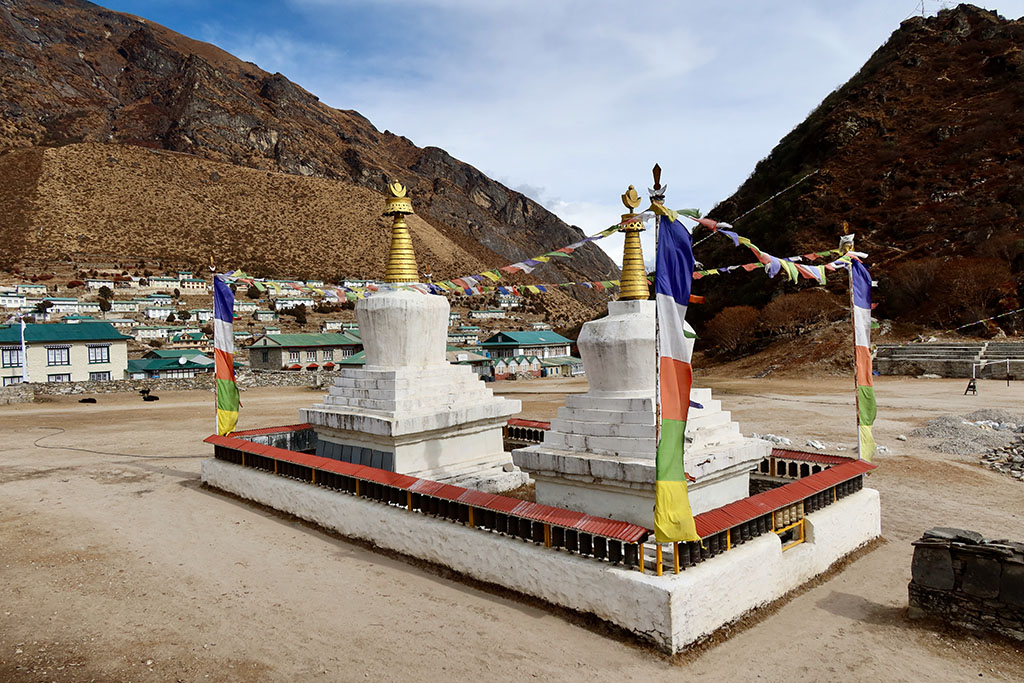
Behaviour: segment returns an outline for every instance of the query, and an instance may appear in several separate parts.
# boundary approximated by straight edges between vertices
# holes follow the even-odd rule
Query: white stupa
[[[644,225],[634,213],[622,216],[623,231],[626,235],[620,298],[608,305],[609,316],[584,324],[578,342],[591,390],[584,394],[568,395],[542,444],[514,451],[513,460],[535,480],[537,502],[649,526],[653,523],[656,444],[656,383],[655,302],[650,300],[639,235]],[[686,428],[686,471],[695,481],[689,484],[690,503],[694,515],[749,496],[749,472],[770,452],[770,443],[743,437],[738,426],[706,387],[691,390],[691,400],[702,407],[690,407]],[[633,187],[622,199],[631,210],[640,204]]]
[[[509,416],[520,412],[520,401],[495,397],[469,366],[453,365],[446,360],[449,303],[442,297],[395,289],[380,292],[356,303],[356,315],[365,350],[365,365],[361,368],[343,368],[322,402],[300,412],[300,419],[313,425],[318,437],[318,455],[491,492],[512,489],[528,481],[526,475],[513,465],[509,454],[503,450],[502,428]],[[418,277],[411,242],[404,216],[413,212],[404,187],[393,182],[385,215],[393,216],[392,241],[385,280],[389,283],[412,283]]]

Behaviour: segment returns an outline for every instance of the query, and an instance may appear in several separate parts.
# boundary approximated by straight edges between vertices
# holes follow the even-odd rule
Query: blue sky
[[[281,72],[334,107],[357,110],[379,127],[408,137],[418,146],[437,146],[534,199],[589,234],[616,222],[622,209],[617,197],[631,184],[643,189],[651,183],[650,169],[656,161],[663,167],[669,206],[708,209],[732,193],[760,160],[831,91],[849,79],[905,18],[921,12],[919,0],[687,2],[559,0],[283,0],[279,1],[107,0],[106,7],[143,16],[193,38],[208,41],[270,72]],[[1024,0],[978,3],[1013,19],[1024,15]],[[621,256],[621,241],[603,241],[617,261]],[[925,0],[926,14],[952,4]]]

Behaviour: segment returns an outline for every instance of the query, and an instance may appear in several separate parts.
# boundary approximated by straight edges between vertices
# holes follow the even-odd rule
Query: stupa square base
[[[536,483],[536,502],[604,517],[627,521],[647,527],[652,524],[656,473],[655,461],[647,457],[623,457],[556,449],[546,441],[542,444],[512,451],[514,464],[529,473]],[[770,451],[770,444],[760,440],[741,438],[735,441],[687,455],[687,471],[697,480],[688,485],[689,498],[693,514],[697,514],[749,496],[749,473]]]
[[[507,588],[577,612],[594,614],[673,654],[740,618],[749,611],[773,601],[825,571],[837,561],[880,535],[880,512],[878,491],[865,488],[805,517],[806,541],[783,552],[779,537],[769,532],[675,575],[671,573],[672,559],[667,554],[665,575],[661,577],[581,557],[528,542],[371,501],[266,472],[212,459],[202,462],[202,481],[210,486],[299,517],[338,534],[451,569],[474,579]]]

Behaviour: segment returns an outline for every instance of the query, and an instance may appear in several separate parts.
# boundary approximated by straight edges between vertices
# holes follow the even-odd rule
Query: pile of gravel
[[[997,448],[980,460],[981,465],[1011,477],[1017,480],[1024,480],[1024,439],[1018,439],[1015,444]]]
[[[922,437],[936,440],[928,447],[939,452],[957,455],[974,455],[992,453],[1001,449],[1013,446],[1018,439],[1020,431],[1024,431],[1024,416],[1014,414],[1004,410],[992,409],[981,409],[964,416],[947,415],[929,421],[926,426],[911,432],[911,436]]]

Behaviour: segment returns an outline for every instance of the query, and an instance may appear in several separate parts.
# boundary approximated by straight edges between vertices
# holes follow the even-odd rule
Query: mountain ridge
[[[419,148],[402,136],[379,131],[357,111],[328,108],[314,95],[279,74],[271,74],[212,45],[188,38],[147,20],[105,9],[84,1],[0,0],[0,48],[5,54],[0,80],[0,106],[6,114],[0,125],[0,151],[97,143],[185,153],[205,160],[295,176],[321,178],[338,182],[338,193],[361,187],[383,196],[388,182],[396,179],[408,185],[419,217],[448,240],[477,253],[488,268],[516,261],[581,239],[582,231],[561,221],[540,205],[436,147]],[[535,274],[546,281],[617,278],[616,264],[595,245],[586,245],[569,260],[539,268]],[[24,193],[13,197],[0,192],[0,203],[7,216],[5,235],[32,230]],[[0,255],[8,260],[25,257],[25,241],[15,236],[0,244]]]

